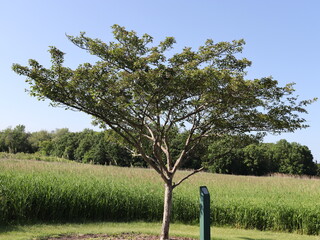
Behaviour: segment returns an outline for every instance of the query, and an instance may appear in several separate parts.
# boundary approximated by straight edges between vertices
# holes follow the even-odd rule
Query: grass
[[[73,161],[63,158],[62,158],[51,156],[46,156],[42,155],[39,153],[17,153],[13,154],[13,153],[0,152],[0,159],[10,159],[29,160],[34,160],[50,162],[71,162]]]
[[[157,223],[134,222],[128,223],[115,223],[107,222],[103,223],[74,224],[48,224],[26,225],[4,228],[0,228],[0,240],[33,240],[40,239],[47,236],[56,236],[60,234],[70,234],[75,233],[79,234],[94,233],[101,233],[116,234],[125,232],[146,233],[144,234],[158,235],[161,224]],[[211,227],[211,239],[214,240],[320,240],[320,236],[313,236],[284,233],[279,233],[264,231],[236,229],[231,228]],[[172,236],[182,236],[195,238],[199,238],[199,227],[194,225],[176,224],[172,224],[170,232]]]
[[[151,169],[124,168],[105,166],[88,165],[68,162],[46,162],[26,160],[2,159],[0,163],[0,225],[12,225],[30,223],[35,223],[103,221],[138,221],[157,222],[161,220],[163,200],[163,184],[159,176]],[[320,181],[316,179],[303,179],[272,177],[255,177],[222,175],[206,173],[199,173],[180,185],[174,192],[173,223],[197,224],[199,213],[199,186],[207,185],[211,196],[211,219],[214,226],[293,232],[304,234],[319,234],[320,228]],[[188,173],[181,170],[178,174],[178,179],[184,176]]]

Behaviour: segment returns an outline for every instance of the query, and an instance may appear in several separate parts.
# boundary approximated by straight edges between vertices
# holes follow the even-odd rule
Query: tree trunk
[[[172,196],[173,188],[171,180],[170,182],[165,184],[164,204],[162,228],[160,240],[168,240],[169,238],[169,229],[171,213],[172,203]]]

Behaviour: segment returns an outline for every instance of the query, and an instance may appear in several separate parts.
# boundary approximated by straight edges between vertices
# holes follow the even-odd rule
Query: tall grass
[[[129,221],[133,220],[160,221],[162,217],[163,195],[163,184],[159,176],[152,169],[140,169],[67,163],[46,162],[5,159],[0,161],[0,224],[35,222],[105,221]],[[295,232],[310,234],[319,234],[320,228],[320,181],[315,179],[303,179],[272,177],[255,177],[233,176],[204,173],[200,173],[191,178],[175,189],[172,221],[190,223],[198,223],[199,209],[199,186],[204,185],[208,187],[211,197],[211,219],[213,224],[221,226],[226,225],[241,228],[254,228],[264,230],[271,230]],[[187,175],[182,171],[178,173],[178,178]]]
[[[45,156],[39,153],[25,153],[21,152],[13,154],[13,153],[0,152],[0,159],[10,159],[29,160],[34,160],[52,162],[71,162],[71,160],[66,159],[53,156]]]

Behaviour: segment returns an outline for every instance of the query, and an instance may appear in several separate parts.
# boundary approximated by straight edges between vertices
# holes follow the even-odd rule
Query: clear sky
[[[242,55],[252,61],[253,65],[248,70],[248,79],[272,76],[279,81],[280,85],[291,82],[296,82],[296,92],[302,100],[320,96],[320,83],[319,79],[320,61],[320,1],[316,0],[155,0],[11,0],[0,0],[0,130],[20,124],[25,125],[28,131],[49,130],[66,127],[73,131],[81,131],[85,128],[92,128],[90,116],[83,113],[50,107],[48,101],[40,102],[28,95],[24,90],[28,87],[23,77],[16,75],[11,69],[12,62],[26,65],[29,58],[38,60],[42,65],[49,66],[50,62],[48,46],[56,46],[66,53],[66,65],[74,67],[81,63],[94,60],[88,54],[79,49],[68,41],[65,34],[76,35],[81,31],[85,31],[89,37],[96,37],[108,42],[112,40],[110,25],[119,24],[142,35],[147,33],[153,36],[156,42],[167,36],[174,36],[177,41],[176,47],[180,49],[186,45],[196,48],[209,38],[215,41],[229,41],[243,38],[247,42]],[[303,116],[311,127],[294,133],[266,137],[264,142],[273,142],[282,139],[306,145],[310,148],[316,160],[320,161],[320,114],[320,101],[308,107],[309,114]]]

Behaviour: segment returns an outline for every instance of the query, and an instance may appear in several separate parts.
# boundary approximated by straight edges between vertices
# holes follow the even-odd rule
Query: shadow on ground
[[[239,239],[246,240],[275,240],[277,239],[263,238],[253,238],[243,237],[239,237]]]
[[[14,231],[20,230],[21,232],[21,228],[18,226],[0,226],[0,233],[4,233]]]

